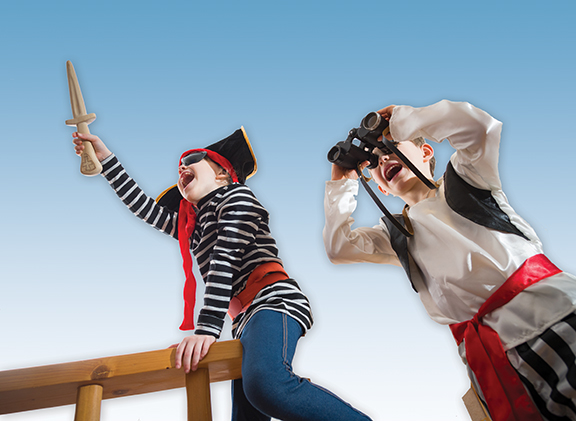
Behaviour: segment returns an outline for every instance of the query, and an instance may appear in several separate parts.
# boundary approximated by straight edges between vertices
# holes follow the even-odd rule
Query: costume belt
[[[259,265],[249,276],[245,288],[237,295],[231,299],[229,307],[228,313],[232,320],[239,314],[248,308],[259,291],[265,287],[279,281],[284,280],[289,278],[281,264],[272,262]]]
[[[542,254],[538,254],[527,259],[486,301],[480,308],[477,314],[470,320],[449,326],[459,346],[465,339],[466,358],[479,383],[487,404],[491,416],[494,421],[541,421],[542,417],[526,391],[517,373],[509,362],[498,334],[490,327],[482,324],[482,319],[485,315],[506,304],[527,287],[536,283],[561,271]]]

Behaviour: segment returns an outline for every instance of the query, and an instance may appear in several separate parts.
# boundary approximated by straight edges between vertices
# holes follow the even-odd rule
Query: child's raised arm
[[[96,156],[99,161],[103,160],[112,154],[101,139],[97,136],[90,134],[83,134],[78,132],[74,132],[72,136],[74,137],[73,142],[76,146],[75,147],[75,151],[77,155],[81,155],[84,148],[82,141],[90,141],[95,149]]]
[[[74,132],[73,134],[76,154],[80,156],[84,148],[82,141],[90,141],[94,147],[97,159],[102,163],[103,169],[101,175],[104,176],[117,195],[133,214],[154,228],[176,239],[177,239],[177,213],[158,205],[153,197],[147,196],[137,184],[126,172],[118,160],[99,137],[91,134],[85,134]]]
[[[357,179],[358,177],[356,170],[352,169],[348,169],[335,164],[332,164],[331,175],[331,180],[333,181],[347,179]]]
[[[324,203],[325,217],[325,225],[323,231],[323,239],[327,255],[331,262],[337,264],[367,262],[384,264],[401,265],[390,243],[390,237],[386,229],[382,226],[372,227],[360,227],[352,229],[354,221],[352,214],[357,204],[355,197],[358,193],[358,182],[349,180],[341,181],[327,181]]]
[[[439,143],[446,139],[457,152],[451,159],[454,169],[469,183],[475,187],[488,190],[500,189],[501,185],[498,173],[498,161],[500,138],[502,123],[485,112],[465,102],[455,102],[443,100],[426,107],[416,108],[408,106],[398,106],[394,108],[390,121],[390,131],[395,141],[405,141],[420,136]]]

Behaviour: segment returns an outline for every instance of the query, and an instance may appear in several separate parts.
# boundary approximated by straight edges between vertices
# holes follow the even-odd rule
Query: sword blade
[[[66,64],[70,96],[71,106],[74,119],[75,118],[83,116],[87,114],[83,98],[77,78],[74,68],[71,62],[68,60]]]

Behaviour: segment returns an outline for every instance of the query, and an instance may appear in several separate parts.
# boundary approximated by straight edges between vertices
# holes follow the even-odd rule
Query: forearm
[[[465,102],[453,102],[444,100],[426,107],[416,108],[405,106],[399,106],[395,107],[390,120],[390,132],[395,141],[404,141],[413,139],[420,136],[436,142],[441,142],[446,138],[457,152],[451,160],[457,172],[477,187],[489,189],[500,187],[498,172],[498,158],[501,128],[502,124],[485,112]]]
[[[241,264],[240,250],[234,253],[227,251],[223,251],[217,246],[211,255],[210,267],[205,280],[204,304],[199,313],[196,327],[195,334],[209,335],[219,338],[221,332],[224,324],[232,296],[232,284],[238,273],[237,267]]]
[[[220,336],[224,325],[225,318],[227,313],[227,308],[225,309],[217,307],[208,307],[205,299],[205,306],[201,310],[199,314],[197,324],[194,333],[197,335],[207,335],[215,337],[217,340]]]
[[[448,138],[455,149],[463,149],[471,147],[490,131],[499,130],[501,123],[483,111],[466,102],[455,102],[443,100],[426,107],[416,108],[408,106],[395,106],[390,122],[390,132],[395,141],[405,141],[421,136],[439,143]]]
[[[123,167],[113,153],[101,162],[103,167],[102,174],[106,179],[117,195],[133,214],[155,228],[177,239],[177,214],[157,205],[154,199],[146,195],[133,179],[128,175]]]
[[[351,180],[345,181],[333,181],[327,182],[324,205],[325,211],[325,224],[323,232],[323,236],[326,252],[330,260],[335,264],[365,262],[399,265],[398,260],[390,244],[388,233],[380,227],[363,227],[352,229],[354,220],[351,216],[356,207],[355,195],[358,191],[358,182]]]

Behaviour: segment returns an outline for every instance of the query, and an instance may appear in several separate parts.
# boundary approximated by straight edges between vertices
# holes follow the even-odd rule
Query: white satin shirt
[[[498,173],[498,152],[502,124],[483,111],[467,103],[457,103],[444,100],[424,108],[395,106],[390,122],[391,135],[397,141],[406,141],[420,136],[435,142],[447,139],[456,151],[450,159],[454,169],[464,180],[475,187],[491,191],[492,195],[511,221],[529,240],[514,234],[499,232],[479,225],[455,213],[446,203],[443,183],[434,197],[423,200],[410,208],[408,214],[414,229],[414,236],[408,240],[408,248],[413,261],[421,271],[412,270],[412,280],[430,317],[438,323],[449,324],[471,319],[486,300],[527,258],[543,252],[542,245],[534,230],[510,206],[502,189]],[[327,255],[334,264],[365,262],[401,265],[390,244],[388,231],[383,223],[371,228],[352,228],[358,185],[356,179],[326,182],[325,207],[326,222],[323,233]],[[536,336],[576,308],[576,277],[563,272],[527,288],[507,304],[484,317],[484,323],[498,331],[506,351]]]

